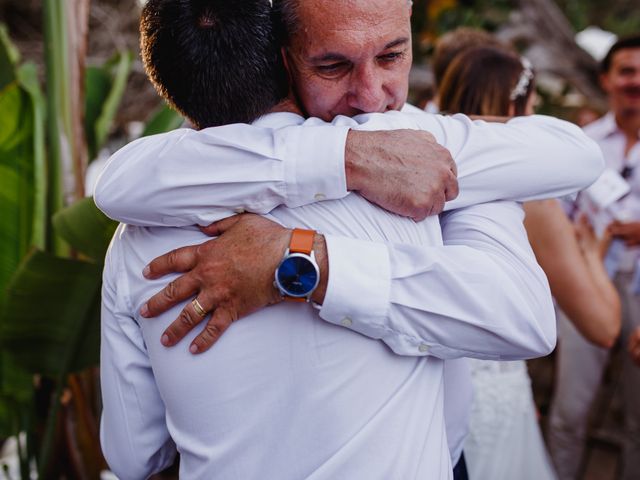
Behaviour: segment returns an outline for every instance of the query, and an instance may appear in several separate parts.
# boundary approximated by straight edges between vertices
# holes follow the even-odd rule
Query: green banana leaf
[[[0,111],[5,112],[0,117],[0,217],[4,226],[0,231],[0,288],[4,291],[21,258],[28,250],[31,234],[31,217],[33,210],[33,182],[32,145],[33,117],[27,94],[14,82],[6,87],[0,94]]]
[[[85,198],[57,213],[53,220],[56,233],[73,248],[87,256],[92,262],[60,258],[41,251],[32,251],[20,266],[8,289],[6,307],[0,319],[0,344],[11,353],[19,364],[31,372],[59,377],[98,364],[100,291],[103,260],[109,243],[117,224],[99,211],[91,198]]]
[[[53,224],[57,234],[63,238],[76,250],[82,253],[97,263],[102,263],[109,244],[118,224],[104,215],[96,206],[92,198],[86,198],[78,201],[72,205],[54,215]]]
[[[68,373],[78,371],[99,362],[99,322],[101,267],[92,263],[62,258],[40,251],[33,251],[26,258],[19,268],[8,290],[8,297],[0,325],[0,345],[9,352],[19,365],[29,371],[59,378]]]
[[[153,114],[151,118],[146,125],[141,136],[143,137],[166,132],[180,127],[184,122],[184,118],[178,113],[163,103]]]
[[[85,128],[90,160],[95,159],[99,151],[103,146],[108,137],[115,117],[125,91],[133,60],[133,54],[128,51],[118,53],[101,67],[89,67],[86,71],[85,86],[86,90],[85,107]]]
[[[0,117],[0,217],[2,221],[0,232],[0,312],[5,307],[7,287],[21,260],[32,244],[43,248],[46,241],[46,180],[44,122],[44,103],[38,82],[36,67],[30,63],[18,67],[19,54],[10,41],[4,27],[0,25],[0,111],[4,113]],[[17,361],[11,354],[3,349],[0,353],[0,436],[4,438],[29,429],[30,415],[33,392],[33,378]]]
[[[20,56],[18,51],[12,43],[9,38],[6,26],[4,24],[0,24],[0,90],[2,90],[9,84],[15,81],[15,67],[19,61]]]
[[[103,67],[91,66],[86,68],[85,73],[85,110],[84,125],[88,151],[88,158],[91,160],[95,159],[99,150],[97,143],[95,126],[102,110],[102,106],[108,96],[112,83],[111,75]]]

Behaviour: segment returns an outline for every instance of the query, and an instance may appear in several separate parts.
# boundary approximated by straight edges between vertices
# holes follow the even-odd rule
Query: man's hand
[[[443,210],[445,201],[453,200],[458,194],[457,172],[456,165],[448,150],[436,143],[435,138],[427,132],[411,130],[378,131],[370,132],[352,130],[348,133],[345,155],[345,165],[347,177],[347,189],[357,191],[368,200],[394,213],[412,218],[417,221],[439,213]]]
[[[196,298],[206,315],[202,315],[191,301],[186,305],[177,319],[167,328],[162,337],[163,346],[174,346],[192,329],[211,314],[210,318],[202,332],[194,339],[190,347],[191,353],[201,353],[213,345],[233,321],[261,308],[281,301],[282,297],[273,284],[275,270],[288,246],[291,231],[274,222],[253,214],[244,214],[222,220],[202,229],[205,234],[219,237],[201,244],[177,249],[155,259],[145,268],[144,276],[152,280],[173,272],[186,272],[150,299],[140,310],[143,317],[155,317],[184,300]],[[318,290],[326,290],[326,249],[323,236],[317,235],[314,249],[319,264],[325,271]]]
[[[640,245],[640,222],[624,222],[614,221],[609,225],[608,230],[613,237],[622,239],[627,246],[636,246]]]
[[[629,346],[628,344],[629,353],[636,364],[640,367],[640,327],[637,327],[632,333],[629,340]]]

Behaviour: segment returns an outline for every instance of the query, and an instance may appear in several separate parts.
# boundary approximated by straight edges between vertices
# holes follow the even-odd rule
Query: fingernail
[[[161,342],[163,346],[169,346],[170,342],[169,341],[169,337],[167,334],[163,334],[161,338]]]
[[[195,354],[198,352],[198,346],[194,344],[192,344],[189,349],[190,351],[190,353]]]
[[[143,276],[146,278],[148,278],[151,272],[149,265],[147,265],[143,270]]]
[[[148,304],[145,303],[142,307],[140,311],[141,316],[146,317],[150,316],[149,315],[149,311]]]

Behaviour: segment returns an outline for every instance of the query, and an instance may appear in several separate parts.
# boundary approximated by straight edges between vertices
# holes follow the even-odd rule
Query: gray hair
[[[303,0],[270,0],[282,24],[285,43],[288,43],[289,39],[296,33],[300,27],[300,18],[299,13],[301,2]],[[409,7],[413,6],[413,0],[406,0]]]

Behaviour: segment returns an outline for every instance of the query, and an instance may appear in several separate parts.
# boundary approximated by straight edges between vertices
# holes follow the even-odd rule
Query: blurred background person
[[[603,117],[585,127],[585,132],[595,140],[602,148],[607,166],[617,171],[629,184],[631,192],[611,206],[606,214],[618,219],[609,225],[608,234],[614,237],[606,258],[609,271],[622,301],[622,327],[619,345],[623,348],[638,337],[630,335],[640,323],[639,281],[640,235],[640,173],[636,167],[640,161],[640,34],[618,40],[611,48],[601,63],[601,83],[609,98],[610,111]],[[596,346],[586,340],[564,317],[560,316],[558,330],[560,345],[558,361],[556,389],[551,410],[549,434],[550,451],[561,480],[575,479],[579,476],[585,444],[589,411],[598,390],[613,342]],[[627,480],[640,478],[640,370],[632,363],[633,357],[625,354],[622,361],[621,386],[623,393],[624,421],[624,442],[622,460],[622,478]]]
[[[475,48],[479,46],[509,49],[510,47],[499,40],[493,35],[485,30],[469,27],[459,27],[446,33],[439,38],[435,45],[432,61],[432,66],[436,87],[436,91],[429,100],[422,108],[431,113],[436,113],[440,110],[438,90],[442,84],[446,70],[456,56],[468,49]]]
[[[503,362],[471,359],[471,366],[475,398],[471,416],[469,436],[464,447],[470,479],[552,479],[556,477],[544,445],[538,422],[525,361]],[[575,227],[570,223],[557,199],[525,203],[526,220],[525,225],[536,256],[549,278],[552,291],[559,305],[567,311],[578,329],[592,341],[602,345],[613,344],[619,329],[619,301],[601,260],[601,246],[589,224],[582,218]],[[480,116],[507,117],[533,114],[536,100],[534,72],[528,62],[507,49],[500,47],[478,47],[464,50],[456,56],[444,73],[439,92],[441,109],[446,112]]]

